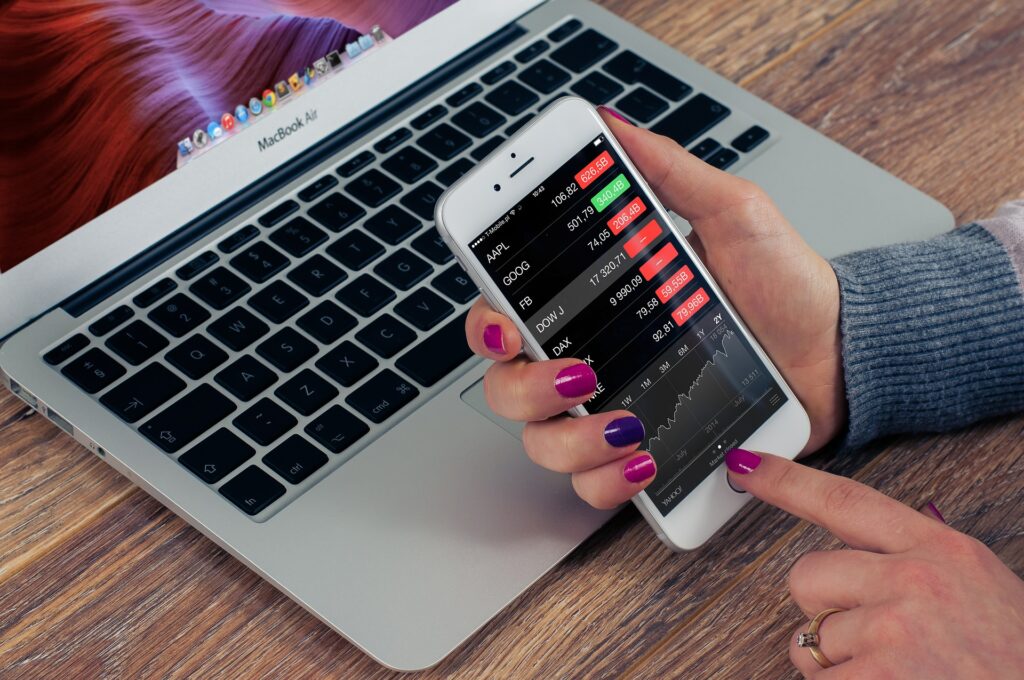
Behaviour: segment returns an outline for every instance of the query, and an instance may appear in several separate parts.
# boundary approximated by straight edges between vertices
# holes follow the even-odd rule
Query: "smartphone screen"
[[[641,444],[657,460],[658,474],[645,491],[665,516],[722,462],[725,452],[746,440],[788,399],[676,238],[653,208],[651,197],[644,193],[602,133],[586,145],[492,225],[469,242],[471,251],[550,358],[574,357],[589,363],[598,375],[598,390],[584,406],[591,412],[626,408],[643,420],[647,440]]]

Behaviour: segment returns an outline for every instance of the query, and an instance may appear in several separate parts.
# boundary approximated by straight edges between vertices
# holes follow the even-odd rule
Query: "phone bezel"
[[[655,195],[593,106],[578,97],[564,97],[547,109],[452,186],[439,198],[434,215],[440,233],[493,308],[513,319],[522,334],[527,355],[536,360],[549,358],[516,314],[513,307],[477,263],[467,245],[483,230],[495,222],[595,136],[603,133],[646,194],[655,199]],[[632,499],[663,542],[675,551],[696,549],[715,533],[750,499],[750,495],[736,491],[729,484],[722,464],[664,517],[644,492]],[[788,398],[787,402],[742,444],[746,448],[769,452],[792,459],[804,448],[810,433],[810,422],[802,405],[689,244],[659,200],[652,200],[652,207],[679,239],[687,253]],[[582,405],[571,410],[576,415],[588,414]],[[501,191],[494,191],[494,184],[501,184]],[[531,159],[527,166],[520,168],[527,159]]]

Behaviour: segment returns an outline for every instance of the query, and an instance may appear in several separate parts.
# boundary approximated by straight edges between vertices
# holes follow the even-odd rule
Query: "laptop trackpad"
[[[482,378],[462,392],[460,396],[462,400],[476,411],[520,440],[524,423],[508,420],[494,413],[487,404],[483,384]]]

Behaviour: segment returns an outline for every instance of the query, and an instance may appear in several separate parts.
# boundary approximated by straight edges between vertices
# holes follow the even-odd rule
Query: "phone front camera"
[[[495,184],[493,187],[494,191],[496,191],[496,192],[501,190],[501,188],[500,184]]]
[[[511,158],[514,159],[516,158],[516,153],[512,152],[511,154]]]

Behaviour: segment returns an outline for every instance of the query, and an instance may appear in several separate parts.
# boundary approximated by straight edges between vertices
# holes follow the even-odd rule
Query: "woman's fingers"
[[[656,471],[656,465],[652,456],[646,452],[633,452],[627,455],[590,470],[574,473],[572,477],[572,484],[577,494],[594,508],[607,509],[613,508],[625,502],[645,488],[654,478]]]
[[[477,355],[497,361],[507,361],[516,357],[520,352],[523,340],[513,322],[502,314],[493,310],[481,296],[475,303],[467,316],[466,325],[467,340],[470,347]]]
[[[857,608],[830,614],[821,624],[818,630],[819,642],[818,647],[828,660],[837,666],[855,659],[858,653],[863,650],[861,643],[863,632],[870,616],[870,609]],[[807,631],[811,621],[807,621],[791,636],[789,650],[790,660],[805,677],[814,677],[823,670],[807,648],[798,646],[799,635]]]
[[[585,363],[577,359],[562,359],[534,362],[521,357],[511,361],[493,364],[485,374],[484,387],[489,406],[495,413],[511,420],[530,422],[549,418],[587,401],[597,388],[597,378],[595,372]]]
[[[523,432],[523,445],[529,457],[539,465],[557,472],[572,473],[585,471],[622,458],[634,451],[645,436],[644,427],[641,421],[627,411],[614,411],[576,418],[564,417],[528,423]]]
[[[885,557],[874,553],[855,550],[835,550],[807,553],[795,562],[789,573],[789,587],[792,598],[805,614],[811,617],[823,610],[834,607],[849,609],[874,602],[883,596],[876,589],[882,581]]]

